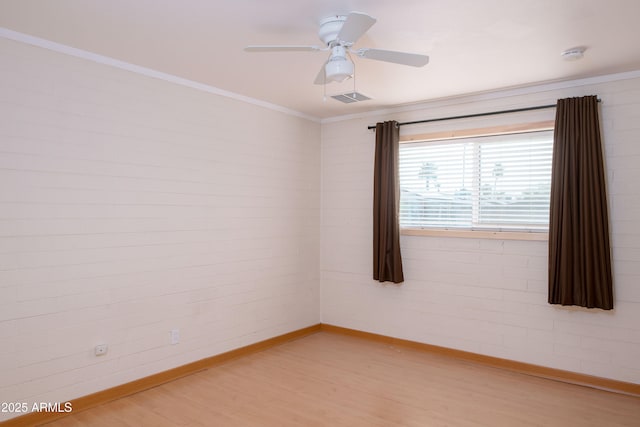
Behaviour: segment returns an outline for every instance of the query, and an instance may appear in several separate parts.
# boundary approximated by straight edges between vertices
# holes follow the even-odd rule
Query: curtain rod
[[[472,114],[466,115],[445,117],[441,118],[429,119],[414,121],[398,123],[398,126],[410,125],[440,121],[459,119],[470,118],[503,114],[527,111],[555,108],[557,104],[549,104],[546,105],[527,107],[515,109],[495,111],[489,112]],[[369,130],[377,128],[374,124],[373,126],[368,126]],[[602,102],[598,98],[597,103]]]

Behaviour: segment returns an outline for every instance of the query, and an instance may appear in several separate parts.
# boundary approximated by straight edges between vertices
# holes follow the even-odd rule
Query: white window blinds
[[[456,228],[461,229],[546,231],[548,227],[553,131],[548,130],[524,133],[440,141],[401,143],[399,154],[399,168],[401,193],[400,214],[400,225],[404,228]]]

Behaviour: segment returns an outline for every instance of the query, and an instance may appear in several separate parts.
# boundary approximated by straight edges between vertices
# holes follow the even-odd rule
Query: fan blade
[[[329,61],[325,61],[327,62],[324,62],[316,77],[314,81],[314,84],[319,85],[324,85],[326,82],[325,68],[326,64]]]
[[[319,51],[324,50],[318,46],[291,45],[252,45],[248,46],[243,49],[247,52],[267,52],[290,51]]]
[[[361,57],[376,60],[411,66],[417,67],[421,67],[425,65],[429,62],[429,57],[425,55],[386,50],[362,48],[355,51],[354,53]]]
[[[377,20],[363,13],[355,12],[351,12],[347,17],[337,37],[340,41],[344,42],[348,46],[354,44]]]

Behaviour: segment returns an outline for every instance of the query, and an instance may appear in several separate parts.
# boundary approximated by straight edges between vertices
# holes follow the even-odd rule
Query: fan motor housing
[[[331,46],[332,42],[336,41],[338,35],[343,25],[346,20],[346,16],[338,15],[330,17],[323,19],[320,23],[320,27],[318,32],[318,36],[327,46]]]

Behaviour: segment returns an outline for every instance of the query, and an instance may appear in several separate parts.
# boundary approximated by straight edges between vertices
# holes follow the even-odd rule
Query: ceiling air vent
[[[330,96],[333,98],[341,102],[346,103],[350,103],[359,102],[363,101],[370,100],[370,98],[360,93],[356,92],[349,92],[347,93]]]

